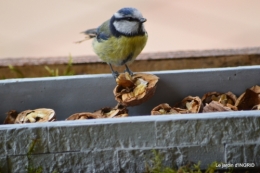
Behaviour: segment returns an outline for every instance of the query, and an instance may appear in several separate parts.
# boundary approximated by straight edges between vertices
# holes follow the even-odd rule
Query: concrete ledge
[[[71,121],[60,121],[48,123],[5,125],[0,125],[0,167],[2,172],[24,172],[28,163],[26,155],[30,145],[34,139],[38,139],[32,158],[35,166],[42,166],[45,172],[57,171],[62,172],[140,172],[144,171],[145,162],[149,162],[152,157],[152,149],[159,150],[165,158],[164,163],[169,166],[179,166],[189,161],[197,162],[201,160],[203,169],[213,161],[228,163],[253,163],[260,168],[260,111],[246,111],[162,116],[147,116],[152,108],[160,103],[167,102],[173,105],[187,95],[200,96],[207,92],[212,91],[226,92],[231,91],[237,95],[241,94],[245,89],[260,83],[260,66],[251,66],[249,67],[242,67],[218,69],[190,70],[152,72],[160,77],[156,93],[152,99],[142,105],[130,108],[130,117],[126,118]],[[116,105],[111,91],[115,85],[114,81],[110,75],[86,75],[82,76],[10,80],[0,80],[0,94],[3,101],[0,106],[0,120],[4,121],[4,113],[11,109],[22,110],[42,107],[53,108],[56,112],[59,120],[64,119],[73,113],[84,111],[93,111],[102,107]],[[96,92],[105,97],[102,99],[96,100]]]
[[[1,99],[5,101],[0,104],[0,122],[4,122],[5,113],[14,109],[18,111],[22,111],[28,109],[34,109],[42,107],[55,109],[58,120],[63,120],[74,113],[88,111],[92,112],[106,106],[114,106],[118,103],[115,100],[112,92],[115,86],[115,82],[111,74],[100,74],[98,75],[83,75],[64,77],[56,77],[17,79],[0,80],[0,91]],[[153,72],[146,72],[156,74],[160,79],[155,94],[151,100],[139,106],[129,108],[130,116],[143,115],[149,115],[152,108],[162,103],[168,103],[172,105],[180,101],[185,97],[189,95],[196,96],[202,96],[206,93],[211,91],[226,92],[231,91],[238,96],[243,93],[246,89],[258,84],[260,86],[260,66],[246,66],[242,67],[220,68],[189,70],[161,71]],[[101,98],[96,95],[97,91],[101,97]]]

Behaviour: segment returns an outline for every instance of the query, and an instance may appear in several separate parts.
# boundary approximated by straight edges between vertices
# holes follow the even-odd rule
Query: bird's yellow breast
[[[93,41],[93,47],[96,54],[105,62],[115,65],[122,65],[126,63],[131,63],[141,52],[145,46],[147,41],[148,37],[146,33],[144,36],[136,36],[128,37],[124,36],[116,37],[111,37],[106,40],[102,40],[101,42],[98,42],[96,38]]]

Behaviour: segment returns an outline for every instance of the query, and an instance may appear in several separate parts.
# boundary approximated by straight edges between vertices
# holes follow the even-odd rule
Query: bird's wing
[[[110,20],[108,20],[105,22],[99,27],[98,28],[96,31],[97,31],[96,38],[97,36],[97,39],[99,42],[103,40],[107,40],[111,35],[110,28]]]

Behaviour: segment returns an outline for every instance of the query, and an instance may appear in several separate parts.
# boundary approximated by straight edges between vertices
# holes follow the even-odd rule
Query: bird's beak
[[[140,18],[140,22],[143,23],[147,21],[147,19],[145,18]]]

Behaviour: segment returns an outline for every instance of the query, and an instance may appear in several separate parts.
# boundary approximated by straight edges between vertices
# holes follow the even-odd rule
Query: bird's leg
[[[112,65],[109,63],[108,63],[112,72],[113,77],[116,79],[119,75],[119,73],[118,72],[113,70]]]
[[[128,72],[131,76],[135,75],[133,73],[125,63],[126,70],[125,68],[125,72]]]

